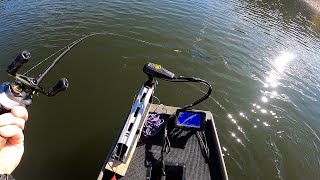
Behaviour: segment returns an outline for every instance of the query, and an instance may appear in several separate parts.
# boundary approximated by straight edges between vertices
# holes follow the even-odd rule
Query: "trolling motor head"
[[[206,81],[199,78],[192,77],[176,76],[175,75],[175,74],[165,69],[160,65],[152,63],[146,63],[143,68],[143,72],[148,75],[148,79],[145,83],[145,86],[152,87],[154,79],[155,78],[163,79],[164,80],[174,82],[197,82],[205,85],[208,87],[208,91],[204,96],[192,103],[183,107],[182,109],[187,109],[192,107],[198,104],[203,101],[209,97],[212,91],[212,87],[211,84]]]
[[[39,92],[49,97],[55,96],[58,93],[67,89],[69,85],[68,80],[65,78],[60,79],[56,85],[47,92],[39,85],[40,81],[36,78],[29,77],[25,75],[19,74],[16,72],[21,68],[23,64],[27,63],[31,57],[31,54],[27,51],[22,51],[7,68],[7,73],[11,76],[16,80],[11,83],[3,83],[4,88],[0,92],[0,93],[4,92],[8,98],[14,101],[14,102],[8,104],[14,104],[11,106],[18,105],[22,105],[27,106],[31,104],[32,100],[32,95]],[[49,66],[46,71],[49,71],[55,64]],[[43,74],[39,76],[43,79],[47,73]],[[8,105],[7,109],[11,109]]]
[[[148,85],[152,85],[153,83],[153,78],[167,79],[170,80],[176,79],[175,74],[162,67],[161,65],[152,63],[148,63],[144,65],[143,70],[144,73],[147,74],[149,79],[148,80],[146,83]]]

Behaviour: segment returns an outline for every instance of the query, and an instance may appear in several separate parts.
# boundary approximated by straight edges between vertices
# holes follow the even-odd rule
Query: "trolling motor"
[[[148,80],[144,84],[141,89],[134,103],[125,125],[117,143],[115,149],[113,153],[113,158],[114,158],[124,163],[127,161],[131,150],[133,146],[132,145],[136,137],[136,133],[143,123],[143,119],[142,118],[145,114],[149,104],[152,100],[152,96],[154,92],[155,84],[156,84],[154,80],[155,77],[167,79],[174,79],[175,75],[171,72],[161,67],[161,65],[149,63],[144,66],[143,70],[148,76]]]
[[[144,123],[142,117],[146,114],[147,106],[151,103],[156,83],[155,78],[173,82],[198,82],[204,84],[209,87],[208,92],[201,98],[190,104],[183,107],[182,109],[186,110],[198,104],[206,99],[210,96],[212,89],[211,85],[208,82],[198,78],[191,77],[175,76],[175,74],[167,70],[160,65],[152,63],[147,63],[143,68],[143,72],[148,75],[148,80],[144,84],[141,89],[133,105],[129,115],[124,126],[112,155],[113,158],[120,161],[124,163],[127,161],[131,150],[133,146],[133,143],[139,130]]]
[[[148,119],[148,115],[153,97],[157,99],[154,95],[155,88],[158,83],[155,79],[159,79],[172,82],[197,82],[206,85],[208,89],[207,93],[202,97],[176,111],[177,117],[175,122],[178,128],[185,129],[192,129],[198,131],[202,131],[204,126],[203,122],[205,121],[206,114],[202,112],[196,112],[189,109],[200,103],[209,97],[212,91],[211,85],[206,81],[199,78],[178,76],[164,68],[160,65],[152,63],[146,63],[143,68],[143,72],[149,77],[142,86],[132,106],[131,110],[119,135],[110,153],[106,159],[97,179],[99,180],[106,179],[115,179],[119,176],[123,177],[126,174],[139,140],[142,133],[147,134],[144,130],[146,119]],[[164,144],[161,153],[161,157],[167,148],[167,144]]]

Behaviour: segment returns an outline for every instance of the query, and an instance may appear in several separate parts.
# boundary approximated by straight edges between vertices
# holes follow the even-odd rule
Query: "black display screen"
[[[200,129],[202,126],[203,121],[205,118],[205,113],[203,112],[185,111],[179,111],[177,115],[176,121],[175,123],[177,127],[187,128]]]

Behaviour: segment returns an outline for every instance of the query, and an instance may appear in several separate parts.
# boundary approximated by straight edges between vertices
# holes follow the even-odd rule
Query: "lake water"
[[[21,50],[28,49],[32,55],[32,60],[21,68],[21,72],[28,69],[65,45],[85,35],[98,32],[106,34],[91,37],[78,45],[68,53],[43,82],[43,86],[48,89],[61,77],[66,77],[70,83],[69,89],[53,98],[34,97],[33,105],[29,107],[30,119],[25,130],[25,154],[21,163],[14,173],[15,179],[96,179],[105,158],[131,106],[134,96],[147,78],[141,70],[146,62],[158,63],[178,75],[199,77],[213,84],[213,93],[209,99],[196,107],[213,112],[230,179],[320,179],[320,98],[320,13],[314,12],[300,0],[238,0],[184,1],[180,0],[146,1],[141,0],[104,2],[92,1],[53,1],[41,0],[37,1],[1,0],[0,5],[0,73],[3,81],[12,81],[5,73],[6,68]],[[206,91],[205,87],[194,84],[179,84],[160,81],[156,94],[164,104],[182,106],[189,103]],[[28,75],[36,77],[50,62],[42,64]]]

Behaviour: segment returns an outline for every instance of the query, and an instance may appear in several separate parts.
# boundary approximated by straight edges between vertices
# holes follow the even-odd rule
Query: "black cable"
[[[170,152],[171,146],[170,141],[168,135],[168,121],[166,121],[165,124],[164,129],[164,133],[162,141],[162,145],[161,154],[158,160],[159,164],[160,163],[162,171],[162,175],[165,176],[166,176],[165,170],[164,157],[164,153],[168,154]]]
[[[201,151],[204,158],[205,158],[205,162],[208,163],[209,161],[209,149],[207,143],[206,137],[203,131],[197,131],[196,134],[197,137],[199,142]]]
[[[180,76],[173,79],[168,79],[160,78],[163,80],[173,82],[197,82],[201,84],[205,85],[209,88],[206,94],[202,97],[198,99],[192,103],[183,107],[182,109],[187,109],[192,107],[198,104],[207,99],[210,95],[212,91],[212,87],[211,84],[206,81],[199,78],[191,77],[186,77]]]
[[[165,124],[164,129],[164,133],[162,143],[161,155],[159,159],[160,161],[164,161],[163,160],[164,153],[168,154],[169,153],[171,148],[171,144],[168,136],[168,131],[167,127],[168,125],[168,121],[166,121]]]

